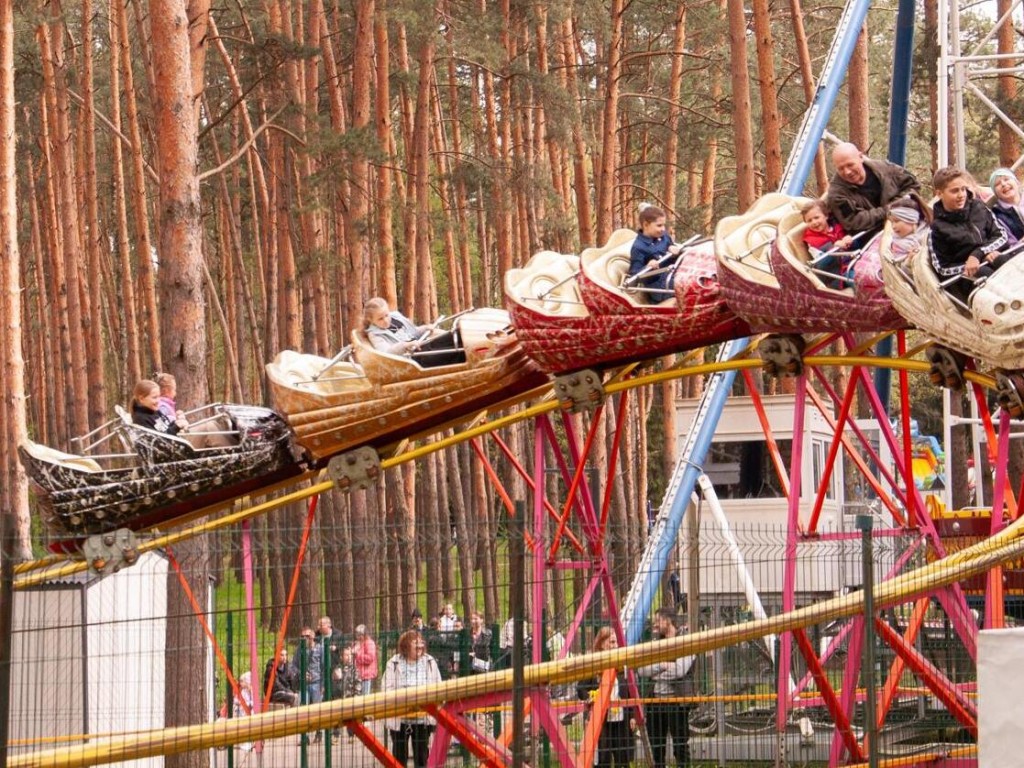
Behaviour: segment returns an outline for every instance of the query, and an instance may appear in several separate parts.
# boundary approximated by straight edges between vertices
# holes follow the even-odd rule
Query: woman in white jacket
[[[402,634],[398,643],[398,652],[386,664],[382,684],[382,691],[389,691],[441,682],[441,678],[436,660],[426,652],[426,644],[421,634],[415,630],[409,630]],[[392,743],[392,753],[400,765],[406,765],[410,737],[412,742],[414,768],[426,768],[431,736],[434,729],[433,719],[426,716],[418,716],[413,712],[401,718],[392,718],[387,721]]]

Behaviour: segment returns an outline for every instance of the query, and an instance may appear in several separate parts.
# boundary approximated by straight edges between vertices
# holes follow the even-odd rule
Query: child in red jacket
[[[821,255],[834,250],[838,252],[848,251],[853,242],[854,238],[846,234],[842,226],[831,218],[824,200],[815,199],[801,207],[801,215],[806,226],[801,240],[807,245],[813,259],[815,268],[835,274],[837,279],[828,281],[829,287],[839,289],[846,287],[848,283],[838,277],[843,274],[848,260],[840,256]]]

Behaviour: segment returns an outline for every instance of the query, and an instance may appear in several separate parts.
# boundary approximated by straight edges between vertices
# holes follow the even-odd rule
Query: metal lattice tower
[[[990,112],[1017,135],[1024,146],[1024,129],[1016,118],[1007,112],[1007,105],[997,103],[978,83],[1000,75],[1011,74],[1019,77],[1024,71],[1024,45],[1018,30],[1024,21],[1023,0],[1014,0],[1005,14],[998,16],[995,3],[990,0],[981,3],[958,0],[939,0],[939,33],[940,53],[938,65],[938,151],[939,165],[964,165],[966,161],[966,142],[963,129],[965,106]],[[969,51],[962,50],[961,15],[969,11],[975,15],[974,23],[990,24],[979,40]],[[1004,54],[990,52],[1001,29],[1013,26],[1016,19],[1018,31],[1013,35],[1015,51]],[[1024,164],[1024,156],[1019,156],[1012,164],[1015,170]]]

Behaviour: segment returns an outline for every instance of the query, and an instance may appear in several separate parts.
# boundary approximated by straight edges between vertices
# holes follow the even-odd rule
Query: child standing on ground
[[[853,243],[853,237],[847,234],[841,225],[832,218],[824,201],[816,198],[801,208],[801,217],[806,226],[802,238],[815,262],[814,268],[835,274],[837,279],[827,280],[829,287],[839,289],[846,287],[847,283],[837,277],[843,274],[848,260],[837,254],[848,250]],[[832,251],[836,251],[836,255],[827,255]]]
[[[656,303],[672,297],[674,270],[669,269],[677,259],[681,249],[672,239],[666,228],[666,214],[661,208],[644,203],[640,207],[639,216],[640,228],[631,249],[628,276],[632,277],[645,270],[665,270],[649,277],[642,278],[638,283],[645,289],[644,295],[648,303]]]

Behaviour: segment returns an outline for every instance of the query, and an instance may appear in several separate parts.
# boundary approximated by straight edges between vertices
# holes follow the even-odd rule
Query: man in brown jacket
[[[912,191],[919,192],[920,184],[912,174],[901,166],[887,161],[867,158],[852,142],[839,143],[833,150],[832,157],[836,172],[831,181],[826,201],[830,211],[847,233],[853,234],[878,230],[884,226],[888,204]]]

